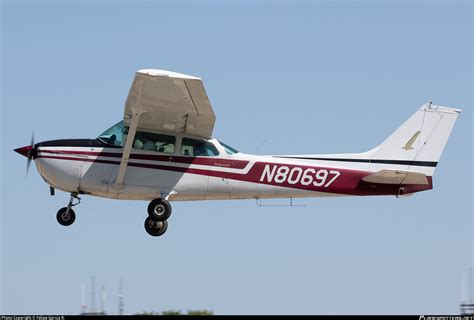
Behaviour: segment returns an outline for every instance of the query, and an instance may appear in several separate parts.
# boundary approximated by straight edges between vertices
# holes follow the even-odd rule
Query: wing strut
[[[116,180],[113,186],[116,189],[122,189],[126,170],[128,163],[135,136],[137,129],[140,117],[144,110],[135,108],[132,108],[132,116],[128,133],[127,139],[124,146],[121,160],[117,175]]]

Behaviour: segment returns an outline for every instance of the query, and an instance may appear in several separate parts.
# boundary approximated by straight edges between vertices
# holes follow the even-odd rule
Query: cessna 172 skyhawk
[[[54,195],[55,187],[71,194],[69,204],[58,211],[57,220],[63,226],[70,226],[76,218],[72,207],[80,202],[79,194],[85,194],[116,199],[131,199],[150,200],[145,228],[150,235],[159,236],[165,233],[171,210],[170,201],[187,200],[287,198],[338,196],[394,195],[401,196],[432,189],[432,177],[450,133],[461,110],[438,106],[431,103],[425,104],[381,144],[368,152],[351,154],[264,156],[244,154],[211,137],[215,121],[215,116],[200,78],[168,71],[150,69],[137,71],[126,101],[123,119],[95,139],[55,140],[32,144],[14,150],[28,158],[27,171],[32,159]]]

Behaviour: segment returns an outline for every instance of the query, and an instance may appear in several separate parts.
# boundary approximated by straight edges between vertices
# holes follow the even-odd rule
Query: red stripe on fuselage
[[[411,193],[431,189],[433,184],[430,176],[429,178],[429,185],[408,185],[404,186],[404,190],[400,193],[400,185],[375,184],[364,182],[360,179],[372,173],[369,172],[347,169],[335,169],[327,167],[319,167],[291,164],[256,162],[247,174],[243,174],[185,167],[179,167],[168,165],[145,163],[129,162],[128,166],[195,174],[247,182],[311,191],[352,195],[391,195]],[[298,168],[302,171],[309,169],[315,172],[322,170],[327,172],[336,171],[340,174],[329,186],[316,186],[311,183],[307,185],[303,184],[301,179],[294,183],[290,184],[286,178],[278,184],[275,179],[266,179],[263,173],[266,166],[273,167],[287,167],[290,173],[293,168]],[[38,158],[45,158],[63,160],[80,161],[119,165],[120,161],[97,159],[79,158],[60,156],[51,156],[39,155]],[[69,151],[65,154],[85,154],[79,152]],[[193,162],[188,164],[197,164]]]

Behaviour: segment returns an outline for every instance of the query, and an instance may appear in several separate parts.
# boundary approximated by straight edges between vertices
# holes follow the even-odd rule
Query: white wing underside
[[[205,138],[211,138],[215,120],[215,116],[206,93],[201,79],[196,77],[163,70],[146,69],[137,71],[128,95],[125,105],[124,120],[126,125],[130,125],[133,112],[132,109],[136,109],[141,113],[137,129],[163,131],[175,133],[184,133]]]
[[[144,69],[136,72],[130,91],[125,104],[124,119],[125,125],[129,127],[128,137],[123,148],[122,157],[115,182],[113,188],[120,189],[124,187],[123,183],[135,133],[139,131],[163,131],[173,133],[183,133],[204,138],[211,138],[215,120],[215,116],[200,78],[163,70],[149,69]]]

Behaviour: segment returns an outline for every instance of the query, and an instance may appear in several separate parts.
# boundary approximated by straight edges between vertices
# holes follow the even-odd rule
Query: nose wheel
[[[144,224],[146,232],[150,235],[155,237],[163,235],[166,231],[168,226],[167,220],[171,214],[171,206],[168,200],[162,198],[158,198],[151,201],[147,208],[148,213],[148,217],[146,219]]]
[[[74,211],[72,207],[77,205],[80,203],[80,199],[77,195],[77,193],[71,193],[71,197],[67,207],[64,207],[58,210],[56,217],[59,224],[63,226],[69,226],[73,224],[75,220],[76,216]],[[78,201],[77,203],[73,203],[74,198],[75,199],[79,200]]]
[[[75,213],[73,209],[69,209],[69,212],[67,207],[62,207],[64,208],[59,209],[56,216],[58,223],[62,225],[63,226],[68,226],[74,223],[75,219]]]

